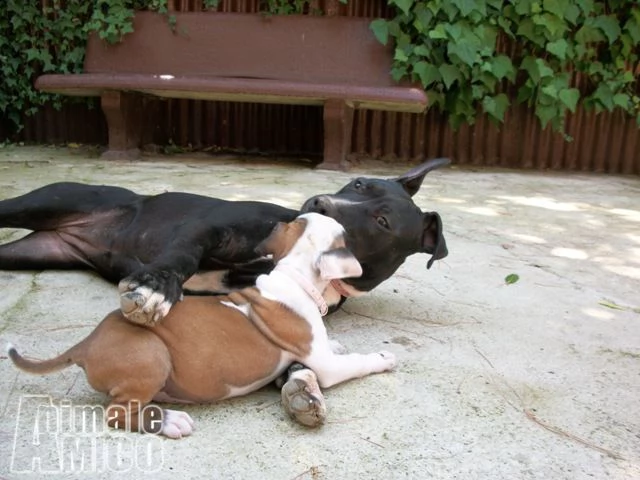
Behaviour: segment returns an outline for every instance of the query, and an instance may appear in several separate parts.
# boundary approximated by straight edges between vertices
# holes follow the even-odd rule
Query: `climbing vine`
[[[526,103],[533,108],[542,125],[551,124],[554,129],[562,130],[567,112],[575,112],[579,103],[598,112],[620,109],[635,117],[640,126],[640,100],[636,78],[639,73],[640,19],[640,4],[636,0],[431,0],[388,0],[395,6],[397,13],[393,19],[377,19],[370,25],[376,37],[383,43],[393,42],[395,50],[393,74],[395,79],[408,78],[420,82],[427,91],[432,105],[447,113],[454,127],[466,122],[472,123],[480,110],[498,122],[503,122],[506,111],[513,102]],[[576,83],[577,76],[581,79],[580,89]]]
[[[45,73],[74,73],[82,71],[86,39],[91,32],[98,32],[100,37],[111,43],[119,42],[125,34],[132,31],[133,11],[147,9],[167,14],[168,21],[172,24],[172,18],[167,12],[167,0],[105,0],[83,1],[41,0],[3,0],[4,4],[0,6],[0,75],[3,80],[0,84],[0,116],[6,120],[17,130],[21,128],[25,115],[31,115],[48,102],[59,108],[63,100],[74,100],[66,97],[40,92],[34,89],[33,82],[38,75]],[[216,8],[219,0],[203,0],[203,8]]]

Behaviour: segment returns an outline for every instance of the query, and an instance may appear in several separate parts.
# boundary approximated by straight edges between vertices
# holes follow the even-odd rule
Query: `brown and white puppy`
[[[128,322],[119,309],[110,313],[89,336],[56,358],[44,361],[24,359],[13,347],[9,346],[9,357],[18,367],[30,373],[44,374],[75,364],[83,368],[92,387],[109,395],[112,399],[106,411],[108,426],[180,438],[193,432],[193,420],[184,412],[165,409],[150,404],[153,400],[196,403],[212,402],[252,392],[274,380],[293,362],[301,362],[315,372],[322,387],[328,387],[350,379],[392,369],[396,363],[394,355],[388,352],[340,355],[334,353],[322,319],[326,304],[321,294],[332,280],[360,275],[363,271],[354,256],[345,248],[343,227],[332,218],[309,212],[288,224],[280,223],[261,246],[264,253],[273,255],[276,266],[269,274],[258,277],[256,287],[247,288],[223,297],[188,297],[174,306],[165,318],[153,326],[139,325]]]

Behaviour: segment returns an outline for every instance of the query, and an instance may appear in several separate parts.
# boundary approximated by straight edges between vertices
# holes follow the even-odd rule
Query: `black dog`
[[[9,270],[72,269],[93,269],[109,281],[120,282],[122,310],[130,320],[139,323],[151,323],[162,318],[180,297],[184,287],[190,294],[197,291],[220,292],[254,283],[256,276],[273,268],[270,261],[259,258],[254,249],[271,231],[277,222],[290,222],[301,212],[271,204],[256,202],[235,202],[184,193],[167,193],[154,196],[142,196],[120,187],[86,185],[74,183],[58,183],[43,187],[19,197],[0,201],[0,227],[24,228],[34,231],[22,239],[0,246],[0,269]],[[436,159],[425,163],[394,179],[357,178],[334,194],[314,196],[305,202],[300,211],[321,213],[334,218],[346,228],[346,244],[363,266],[363,276],[334,283],[325,295],[328,304],[336,306],[347,297],[369,291],[391,276],[410,254],[424,252],[432,255],[426,267],[448,255],[440,217],[436,212],[423,213],[410,199],[420,188],[427,172],[450,163],[448,159]],[[324,421],[326,408],[314,373],[295,364],[290,370],[289,380],[282,386],[283,407],[300,423],[315,427]]]
[[[292,221],[300,212],[269,203],[228,201],[185,193],[168,193],[152,196],[139,195],[123,188],[72,183],[55,183],[15,198],[0,201],[0,227],[26,228],[34,231],[22,239],[0,246],[0,269],[92,269],[108,280],[120,283],[123,312],[131,320],[142,324],[158,321],[181,296],[184,284],[187,291],[224,291],[253,282],[258,274],[271,268],[269,261],[259,261],[254,248],[269,234],[276,223]],[[300,211],[322,213],[342,223],[347,233],[347,245],[363,266],[362,277],[333,284],[334,291],[329,293],[329,303],[335,305],[344,297],[369,291],[391,276],[410,254],[425,252],[432,255],[427,266],[448,255],[440,217],[436,212],[423,213],[410,198],[419,190],[427,172],[450,163],[446,158],[427,162],[396,178],[387,180],[364,178],[355,179],[335,194],[314,196],[305,202]],[[214,277],[195,277],[186,282],[199,271],[225,272]]]

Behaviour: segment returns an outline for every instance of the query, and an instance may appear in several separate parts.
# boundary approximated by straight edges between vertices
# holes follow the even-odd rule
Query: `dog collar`
[[[337,293],[343,297],[347,298],[351,296],[350,294],[345,288],[342,281],[337,279],[333,279],[330,283],[333,288],[337,291]]]
[[[284,274],[293,278],[309,296],[313,299],[317,306],[321,316],[325,316],[328,312],[328,306],[321,292],[305,277],[293,268],[290,268],[281,266],[276,268],[276,270]]]

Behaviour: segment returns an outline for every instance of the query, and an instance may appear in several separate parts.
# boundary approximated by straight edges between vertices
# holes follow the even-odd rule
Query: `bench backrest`
[[[85,73],[118,73],[270,79],[311,83],[380,86],[398,85],[391,79],[392,49],[379,43],[369,28],[371,19],[351,17],[299,16],[267,16],[259,14],[200,12],[176,13],[177,23],[175,31],[171,30],[166,17],[150,12],[138,12],[134,20],[134,32],[126,35],[120,44],[108,45],[93,35],[89,40],[85,65]]]

